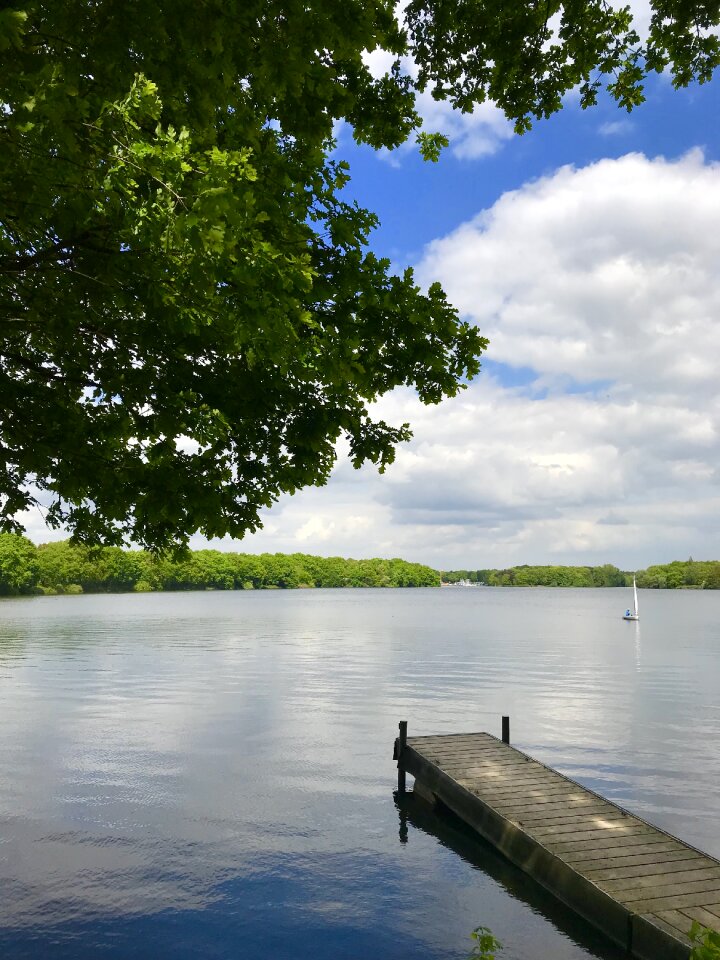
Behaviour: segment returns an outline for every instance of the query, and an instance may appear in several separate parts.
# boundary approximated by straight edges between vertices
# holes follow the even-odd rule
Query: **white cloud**
[[[472,113],[465,114],[453,109],[447,101],[435,101],[428,91],[418,95],[417,108],[423,119],[423,130],[444,133],[450,141],[451,152],[459,159],[468,160],[494,154],[502,147],[503,143],[514,136],[512,125],[497,106],[488,102],[477,105]]]
[[[547,384],[560,377],[582,381],[611,380],[630,394],[642,384],[646,389],[715,391],[714,359],[720,347],[720,326],[713,321],[720,313],[720,290],[716,268],[720,255],[720,167],[706,164],[698,151],[674,163],[632,154],[617,160],[604,160],[580,170],[568,167],[500,198],[492,208],[428,248],[418,273],[423,279],[440,278],[451,300],[492,338],[492,359],[538,370]]]
[[[603,136],[608,136],[606,137],[621,135],[629,133],[634,129],[634,125],[629,119],[621,119],[621,120],[606,122],[599,127],[598,132]]]
[[[423,120],[423,131],[443,133],[450,141],[450,150],[457,158],[465,160],[474,159],[496,153],[506,141],[514,136],[512,125],[497,106],[489,102],[478,105],[472,113],[464,114],[456,110],[446,101],[435,101],[428,90],[417,96],[417,109]],[[365,60],[374,76],[379,77],[388,72],[394,60],[394,56],[380,49],[365,55]],[[379,155],[393,166],[398,166],[402,155],[417,148],[412,140],[395,151],[382,150]],[[403,70],[415,77],[418,70],[410,58],[404,57],[402,61]]]
[[[298,541],[303,541],[310,540],[314,542],[322,542],[330,539],[335,528],[335,524],[331,521],[327,521],[321,516],[316,515],[309,518],[296,532],[295,536]]]
[[[720,455],[720,405],[714,359],[720,355],[720,231],[720,168],[694,152],[673,163],[635,154],[577,169],[567,167],[500,198],[494,206],[428,247],[417,271],[424,281],[439,279],[458,308],[492,338],[488,357],[498,364],[457,398],[438,407],[423,407],[408,390],[383,399],[380,412],[392,422],[411,421],[416,434],[383,479],[368,469],[354,475],[346,463],[339,467],[328,487],[287,500],[271,514],[288,539],[313,516],[322,515],[336,526],[321,548],[356,555],[389,551],[441,565],[484,565],[539,561],[616,562],[629,567],[672,557],[720,555],[720,493],[717,480]],[[513,367],[531,371],[528,387],[508,387]],[[365,528],[339,529],[344,516],[366,516]],[[261,534],[244,542],[253,550],[269,543]]]
[[[268,511],[266,529],[240,543],[224,542],[223,549],[300,551],[357,556],[403,556],[442,566],[485,566],[527,562],[615,562],[628,568],[677,557],[720,557],[720,401],[715,359],[720,355],[720,230],[720,168],[694,152],[674,162],[634,154],[576,169],[569,166],[502,196],[492,207],[428,246],[417,271],[424,282],[439,279],[461,312],[491,337],[488,368],[465,393],[437,407],[425,407],[406,389],[383,399],[377,412],[392,423],[411,422],[416,436],[382,478],[370,467],[356,473],[344,458],[326,487],[307,490]]]

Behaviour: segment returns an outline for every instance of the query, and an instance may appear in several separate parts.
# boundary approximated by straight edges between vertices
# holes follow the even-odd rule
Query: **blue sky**
[[[392,422],[410,421],[416,435],[383,478],[370,469],[353,471],[342,456],[328,486],[285,499],[267,514],[264,531],[244,540],[242,549],[403,556],[446,568],[498,566],[520,563],[615,563],[629,569],[678,558],[720,557],[720,416],[714,362],[720,348],[715,328],[720,307],[718,226],[720,219],[719,133],[720,83],[675,92],[664,76],[648,82],[646,103],[628,115],[606,97],[593,109],[582,111],[571,97],[561,113],[519,138],[490,106],[479,119],[464,121],[430,105],[427,128],[449,131],[452,143],[437,165],[424,163],[412,149],[382,155],[354,145],[347,129],[339,132],[337,153],[351,164],[350,194],[381,217],[372,246],[399,267],[414,266],[423,284],[439,279],[464,317],[478,324],[491,341],[481,375],[459,398],[425,409],[408,391],[382,400],[378,410]]]
[[[491,155],[470,159],[454,157],[451,145],[437,164],[426,163],[414,152],[402,156],[398,165],[394,167],[370,148],[356,148],[348,134],[341,137],[339,153],[351,163],[352,181],[350,191],[357,201],[378,213],[381,223],[373,239],[373,247],[403,266],[414,263],[425,244],[446,233],[482,209],[491,207],[501,194],[567,164],[583,166],[602,158],[617,158],[634,151],[673,159],[696,147],[701,147],[709,160],[717,159],[720,148],[720,83],[716,81],[675,91],[666,77],[651,76],[646,85],[646,103],[628,114],[607,95],[601,95],[597,107],[583,110],[571,100],[562,111],[546,121],[537,122],[529,133],[502,141]]]
[[[268,513],[265,531],[245,541],[244,548],[370,555],[400,555],[445,567],[482,567],[526,562],[615,563],[629,569],[676,558],[720,556],[720,489],[717,485],[717,398],[712,371],[675,369],[678,355],[693,367],[695,349],[705,359],[716,345],[709,324],[720,295],[713,269],[715,249],[705,249],[705,189],[694,177],[707,178],[717,202],[720,171],[711,167],[719,153],[720,83],[675,92],[664,76],[649,81],[646,103],[628,115],[607,97],[585,112],[571,98],[562,112],[519,138],[497,114],[468,130],[441,112],[428,119],[427,128],[450,130],[452,143],[438,164],[427,164],[409,148],[383,155],[354,145],[347,130],[340,131],[337,153],[351,163],[351,195],[381,217],[372,246],[399,267],[415,266],[423,283],[439,278],[462,313],[492,338],[481,375],[462,397],[430,410],[402,393],[380,404],[388,420],[410,420],[416,436],[382,479],[369,469],[354,473],[342,459],[328,487],[287,499]],[[684,260],[703,265],[702,298],[686,307],[695,318],[683,339],[684,301],[672,303],[664,282],[674,294],[682,292]],[[535,272],[526,267],[546,233],[524,255],[525,219],[547,218],[550,239]],[[599,265],[610,277],[573,304],[583,322],[564,304],[568,289]],[[562,221],[564,190],[595,201]],[[559,289],[543,288],[543,268],[559,257]],[[637,282],[642,323],[622,307]],[[527,303],[538,305],[539,316],[525,323],[512,316],[513,307],[527,314]],[[597,332],[608,345],[594,361],[581,358],[597,349]],[[560,361],[565,348],[582,356],[577,363]],[[504,279],[488,286],[487,274],[497,274],[496,256]],[[533,184],[546,183],[544,200],[532,195]],[[627,274],[614,281],[611,273],[627,260]],[[632,212],[632,198],[642,191],[645,200]],[[599,261],[594,262],[592,236],[598,237]],[[588,248],[571,264],[573,246]],[[608,216],[603,216],[602,192],[608,191]]]
[[[349,194],[381,217],[371,246],[399,269],[413,265],[421,284],[439,280],[461,313],[491,339],[481,375],[459,397],[433,408],[424,407],[409,390],[381,399],[377,412],[393,423],[410,422],[415,435],[383,477],[370,467],[353,471],[341,443],[338,464],[328,485],[285,498],[264,515],[264,529],[240,542],[211,543],[222,549],[404,557],[444,568],[479,568],[524,563],[614,563],[628,570],[674,559],[720,558],[720,398],[716,368],[720,344],[720,81],[675,92],[664,76],[648,81],[646,103],[629,114],[604,97],[596,107],[583,112],[571,96],[562,112],[519,138],[491,104],[465,119],[425,99],[420,105],[429,130],[448,132],[452,142],[437,164],[424,163],[410,146],[390,155],[355,146],[346,127],[339,130],[337,156],[350,162]],[[29,535],[38,542],[49,537],[39,521],[30,517]]]

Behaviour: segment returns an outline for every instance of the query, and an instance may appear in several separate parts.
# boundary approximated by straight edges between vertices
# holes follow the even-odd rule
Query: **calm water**
[[[510,713],[515,744],[690,842],[720,857],[720,593],[641,592],[641,624],[622,622],[628,590],[518,590],[481,588],[403,591],[317,591],[38,598],[0,602],[0,950],[4,958],[211,958],[461,960],[469,953],[471,928],[486,923],[505,944],[504,960],[615,958],[620,955],[457,826],[413,807],[401,813],[392,799],[396,773],[391,754],[398,719],[408,718],[411,734],[487,729],[499,734],[500,714]]]

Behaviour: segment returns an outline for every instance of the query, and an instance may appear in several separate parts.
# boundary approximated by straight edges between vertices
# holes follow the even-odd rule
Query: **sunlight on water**
[[[473,926],[490,924],[512,960],[611,958],[617,954],[500,858],[421,807],[395,808],[392,746],[398,719],[408,718],[411,734],[499,729],[500,714],[511,714],[513,743],[707,852],[720,856],[720,704],[720,593],[644,593],[641,624],[622,622],[625,590],[477,590],[257,592],[43,598],[0,602],[0,945],[4,958],[253,958],[464,958]]]

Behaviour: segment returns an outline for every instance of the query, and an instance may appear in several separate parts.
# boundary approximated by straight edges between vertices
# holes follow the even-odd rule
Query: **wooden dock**
[[[720,862],[680,841],[489,734],[485,733],[406,737],[407,724],[401,723],[395,753],[398,764],[398,788],[404,792],[406,772],[415,777],[415,792],[434,804],[439,800],[518,867],[629,953],[643,960],[687,960],[691,949],[687,934],[693,921],[720,931]],[[510,737],[504,724],[503,741]]]

